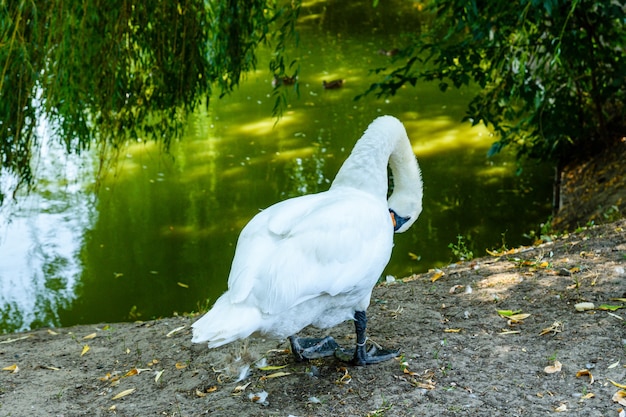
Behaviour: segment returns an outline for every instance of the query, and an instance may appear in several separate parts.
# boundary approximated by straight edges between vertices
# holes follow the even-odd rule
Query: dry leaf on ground
[[[435,282],[436,281],[445,275],[445,272],[444,272],[440,270],[435,270],[435,274],[431,277],[431,282]]]
[[[134,388],[130,388],[132,389],[129,389],[122,391],[113,397],[112,396],[112,400],[116,400],[122,398],[131,394],[137,390]]]
[[[582,369],[576,373],[576,377],[578,378],[582,376],[589,376],[590,380],[590,384],[593,384],[594,382],[594,378],[590,371],[587,369]]]
[[[550,374],[560,372],[562,368],[562,364],[557,360],[555,360],[554,365],[548,366],[544,368],[544,372]]]
[[[11,373],[17,373],[19,370],[19,368],[17,364],[13,364],[13,365],[2,368],[3,371],[7,371]]]
[[[185,329],[186,326],[183,325],[183,326],[178,327],[174,329],[165,335],[168,337],[168,338],[172,336],[176,333],[184,329]]]
[[[609,378],[609,382],[610,382],[615,386],[619,388],[626,389],[626,384],[621,384],[614,381],[610,379]]]
[[[81,357],[85,355],[90,349],[89,345],[84,345],[83,347],[80,355]]]
[[[282,377],[286,376],[291,375],[291,372],[284,372],[280,371],[282,372],[277,372],[267,375],[260,377],[260,380],[264,380]]]
[[[545,335],[549,333],[555,334],[563,331],[563,323],[559,321],[555,321],[551,326],[543,329],[540,333],[540,335]]]
[[[624,406],[626,406],[626,390],[620,390],[615,393],[612,398],[613,401],[618,403]]]

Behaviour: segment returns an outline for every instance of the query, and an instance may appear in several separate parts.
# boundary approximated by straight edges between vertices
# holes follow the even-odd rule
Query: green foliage
[[[413,42],[396,57],[395,67],[377,69],[384,77],[382,81],[371,86],[368,93],[374,92],[380,96],[395,94],[405,84],[415,85],[419,81],[438,81],[442,92],[448,88],[476,84],[482,88],[469,105],[467,119],[474,124],[481,122],[493,128],[500,140],[491,147],[490,154],[498,153],[505,145],[515,146],[519,158],[532,158],[562,163],[608,145],[623,133],[626,122],[624,103],[626,96],[626,55],[623,50],[626,43],[626,7],[617,2],[582,0],[524,0],[517,2],[466,0],[430,1],[424,21],[424,26]]]
[[[274,48],[271,70],[284,69],[284,46],[294,35],[294,24],[300,5],[299,0],[280,6],[273,0],[186,0],[175,2],[164,1],[96,0],[17,0],[0,4],[0,169],[16,174],[23,183],[30,183],[32,176],[30,165],[31,155],[37,151],[39,142],[35,129],[39,116],[48,117],[68,152],[79,152],[97,145],[103,162],[109,150],[138,137],[155,139],[166,146],[179,135],[186,115],[203,102],[208,103],[212,91],[217,88],[221,96],[237,87],[242,75],[256,66],[255,48],[263,42]]]
[[[473,251],[470,250],[466,242],[465,237],[461,235],[457,235],[457,244],[451,243],[448,246],[448,247],[456,258],[462,261],[468,261],[473,259],[474,257]],[[468,236],[468,242],[470,239]]]

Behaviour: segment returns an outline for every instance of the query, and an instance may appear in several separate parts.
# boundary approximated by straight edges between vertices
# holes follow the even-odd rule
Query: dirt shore
[[[400,359],[365,367],[347,367],[333,358],[306,363],[295,363],[284,341],[251,339],[248,343],[210,350],[205,345],[191,345],[190,325],[195,317],[175,317],[140,323],[115,323],[40,330],[0,336],[0,416],[349,416],[494,416],[525,416],[558,413],[585,416],[617,416],[624,406],[616,402],[620,388],[613,383],[626,384],[626,309],[614,309],[626,305],[626,220],[580,231],[537,246],[513,250],[377,286],[369,312],[369,337],[382,345],[402,349]],[[346,346],[353,343],[353,325],[346,323],[328,331]],[[237,382],[240,364],[263,358],[261,369],[253,364],[247,377]],[[574,306],[581,302],[592,302],[596,308],[579,312]],[[512,318],[500,315],[498,310],[510,310],[519,315]],[[305,334],[322,335],[315,329],[306,329]]]

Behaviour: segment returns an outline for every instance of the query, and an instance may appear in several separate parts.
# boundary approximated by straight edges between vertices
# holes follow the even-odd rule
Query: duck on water
[[[193,324],[193,343],[207,342],[210,349],[256,334],[279,338],[290,338],[292,352],[299,361],[333,355],[356,366],[377,363],[397,356],[400,352],[376,347],[366,348],[366,310],[369,306],[372,290],[390,259],[393,243],[393,234],[406,231],[417,219],[422,209],[422,183],[420,170],[403,124],[393,116],[382,116],[373,121],[359,140],[337,174],[328,191],[293,198],[275,204],[256,215],[244,228],[239,237],[228,281],[228,289],[215,303],[210,311]],[[309,325],[321,328],[329,328],[347,320],[354,320],[356,333],[355,349],[342,349],[331,336],[319,339],[295,337],[296,333]],[[393,175],[393,191],[388,198],[388,165]]]

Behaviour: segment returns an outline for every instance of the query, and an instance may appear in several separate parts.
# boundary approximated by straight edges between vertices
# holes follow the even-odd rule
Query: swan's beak
[[[394,232],[401,228],[410,218],[411,217],[402,217],[397,214],[394,210],[390,209],[389,210],[391,216],[392,222],[394,228]]]

